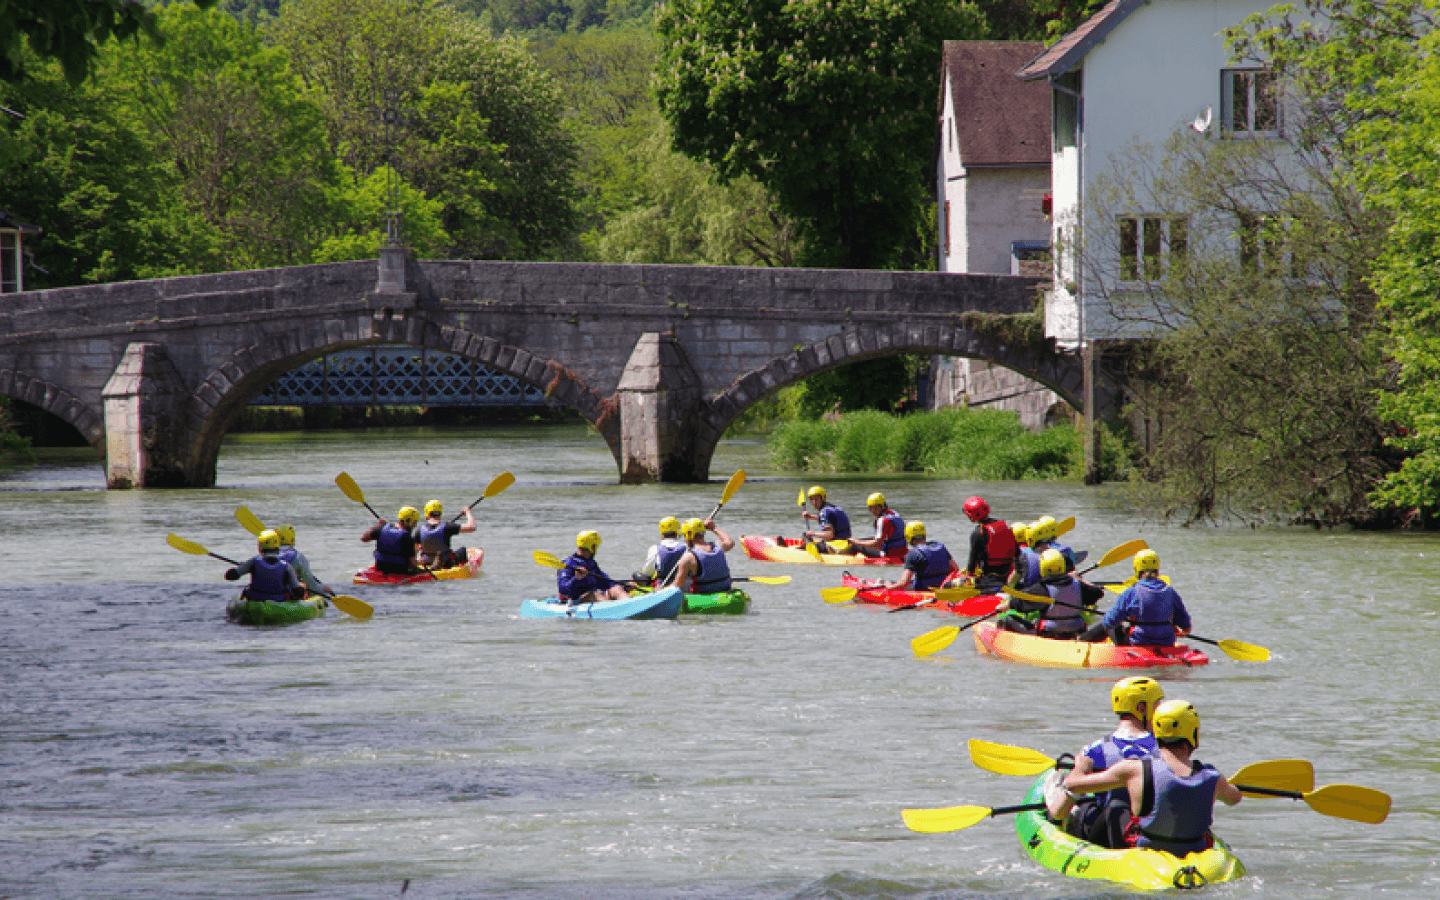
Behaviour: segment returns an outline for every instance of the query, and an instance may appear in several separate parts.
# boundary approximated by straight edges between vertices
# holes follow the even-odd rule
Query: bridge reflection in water
[[[328,354],[288,372],[250,401],[252,406],[319,406],[326,405],[459,407],[546,407],[563,405],[546,397],[540,389],[465,357],[407,345],[385,345]]]

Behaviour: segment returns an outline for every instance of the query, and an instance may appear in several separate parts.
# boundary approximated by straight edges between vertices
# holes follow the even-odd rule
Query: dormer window
[[[1281,122],[1278,81],[1270,71],[1263,69],[1227,69],[1221,71],[1221,132],[1228,137],[1279,137],[1281,130]]]

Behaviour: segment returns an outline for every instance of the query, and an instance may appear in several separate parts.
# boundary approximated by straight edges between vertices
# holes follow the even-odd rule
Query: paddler
[[[904,560],[904,568],[899,579],[890,583],[880,580],[878,586],[901,590],[931,590],[941,587],[953,575],[958,573],[958,568],[947,548],[939,541],[927,541],[925,523],[918,521],[913,521],[905,525],[904,534],[910,548]]]
[[[801,513],[806,520],[815,520],[820,527],[816,530],[808,530],[803,533],[803,542],[816,544],[821,553],[841,552],[831,547],[829,542],[850,540],[853,531],[847,515],[842,508],[828,502],[824,487],[817,485],[811,487],[807,493],[808,502],[817,510],[813,513],[808,509]]]
[[[973,496],[966,500],[963,506],[964,514],[977,525],[971,535],[970,550],[965,572],[974,579],[978,589],[996,591],[1009,577],[1013,569],[1016,545],[1012,531],[1004,521],[991,517],[989,504],[981,497]]]
[[[875,532],[871,538],[851,538],[850,545],[852,551],[871,558],[885,558],[900,563],[907,557],[907,542],[905,536],[905,523],[902,517],[888,506],[883,493],[873,492],[867,498],[867,507],[874,520]]]
[[[1118,680],[1111,690],[1112,710],[1120,719],[1113,733],[1088,745],[1076,758],[1072,774],[1079,776],[1106,770],[1124,760],[1143,759],[1154,754],[1158,749],[1150,725],[1151,716],[1164,697],[1163,687],[1156,680],[1147,676],[1135,676]],[[1094,794],[1077,801],[1061,791],[1047,792],[1046,800],[1051,820],[1063,823],[1068,833],[1101,846],[1116,849],[1123,848],[1131,814],[1128,791],[1117,789]]]
[[[1075,770],[1063,782],[1070,799],[1105,790],[1126,789],[1134,816],[1130,828],[1135,847],[1167,851],[1179,858],[1206,849],[1214,843],[1209,833],[1213,818],[1213,803],[1217,799],[1232,807],[1242,800],[1241,792],[1216,769],[1191,758],[1199,743],[1200,719],[1194,706],[1183,700],[1169,700],[1158,705],[1151,722],[1157,747],[1155,756],[1120,761],[1103,771],[1082,775]]]
[[[1101,621],[1084,633],[1079,639],[1088,642],[1101,642],[1108,636],[1117,645],[1174,646],[1178,635],[1188,634],[1192,626],[1191,619],[1179,594],[1160,577],[1158,553],[1148,549],[1136,554],[1133,561],[1137,581],[1122,593]]]
[[[1047,549],[1054,549],[1060,552],[1065,559],[1067,573],[1075,570],[1076,566],[1075,554],[1072,548],[1058,540],[1058,524],[1053,517],[1047,515],[1039,518],[1028,530],[1032,548],[1037,553],[1042,553]]]
[[[1047,549],[1040,556],[1041,591],[1036,593],[1040,596],[1050,596],[1050,604],[1042,604],[1011,597],[1011,610],[1021,614],[1002,617],[997,624],[1009,631],[1033,633],[1041,637],[1065,640],[1076,640],[1086,629],[1083,613],[1087,609],[1092,610],[1105,593],[1104,589],[1084,582],[1065,572],[1065,560],[1058,550]]]
[[[601,537],[597,531],[588,530],[578,533],[576,539],[576,552],[569,557],[557,574],[557,591],[560,602],[576,605],[581,603],[628,599],[629,595],[624,587],[607,576],[595,561],[595,555],[601,543]]]
[[[295,530],[293,525],[285,524],[279,526],[276,530],[280,538],[279,557],[296,569],[297,576],[310,592],[328,595],[335,593],[314,575],[306,556],[295,548]]]
[[[474,533],[477,524],[469,507],[463,510],[464,524],[443,521],[443,504],[437,499],[432,499],[424,505],[425,521],[414,529],[412,535],[416,545],[418,563],[426,567],[444,569],[466,564],[469,552],[464,547],[452,549],[450,545],[453,537],[458,534]]]
[[[226,571],[224,577],[229,581],[235,581],[244,575],[250,575],[251,582],[244,592],[246,599],[257,602],[266,601],[277,603],[303,600],[306,595],[306,588],[301,583],[294,567],[280,558],[281,537],[274,529],[266,529],[257,536],[258,555]]]
[[[723,531],[718,528],[713,519],[691,518],[681,526],[681,533],[687,544],[688,550],[682,556],[676,568],[674,582],[683,593],[702,594],[714,594],[727,592],[733,587],[725,552],[734,548],[734,541]],[[712,543],[705,540],[706,531],[713,531],[718,541]]]
[[[650,547],[645,563],[639,571],[634,574],[634,579],[638,584],[647,585],[658,583],[663,585],[669,582],[676,566],[687,549],[687,543],[680,535],[681,522],[675,516],[666,516],[659,521],[658,526],[661,537],[660,541]]]
[[[375,569],[383,574],[410,575],[419,571],[415,561],[416,547],[412,531],[419,522],[419,513],[414,507],[406,506],[399,509],[396,524],[392,524],[383,519],[379,519],[361,535],[361,542],[375,542],[376,548],[373,552]]]
[[[1040,592],[1040,554],[1030,546],[1030,526],[1025,523],[1015,523],[1011,529],[1017,545],[1014,567],[1008,581],[1009,585],[1014,589],[1022,592],[1034,594]]]

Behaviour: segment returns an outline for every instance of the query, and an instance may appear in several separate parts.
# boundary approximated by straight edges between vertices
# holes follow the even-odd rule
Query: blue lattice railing
[[[288,372],[250,401],[253,406],[306,406],[329,405],[383,406],[517,407],[552,405],[540,390],[474,361],[456,355],[407,346],[381,346],[330,354]]]

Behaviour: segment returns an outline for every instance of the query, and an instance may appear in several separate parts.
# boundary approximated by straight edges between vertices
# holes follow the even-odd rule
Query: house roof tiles
[[[1044,85],[1026,84],[1015,77],[1016,68],[1044,48],[1039,42],[1001,41],[946,41],[944,45],[944,70],[953,100],[958,144],[963,166],[1050,165],[1050,91]]]
[[[1102,41],[1113,29],[1138,8],[1150,0],[1111,0],[1103,8],[1072,31],[1022,67],[1016,74],[1018,78],[1028,81],[1064,74],[1069,71],[1096,45]]]

